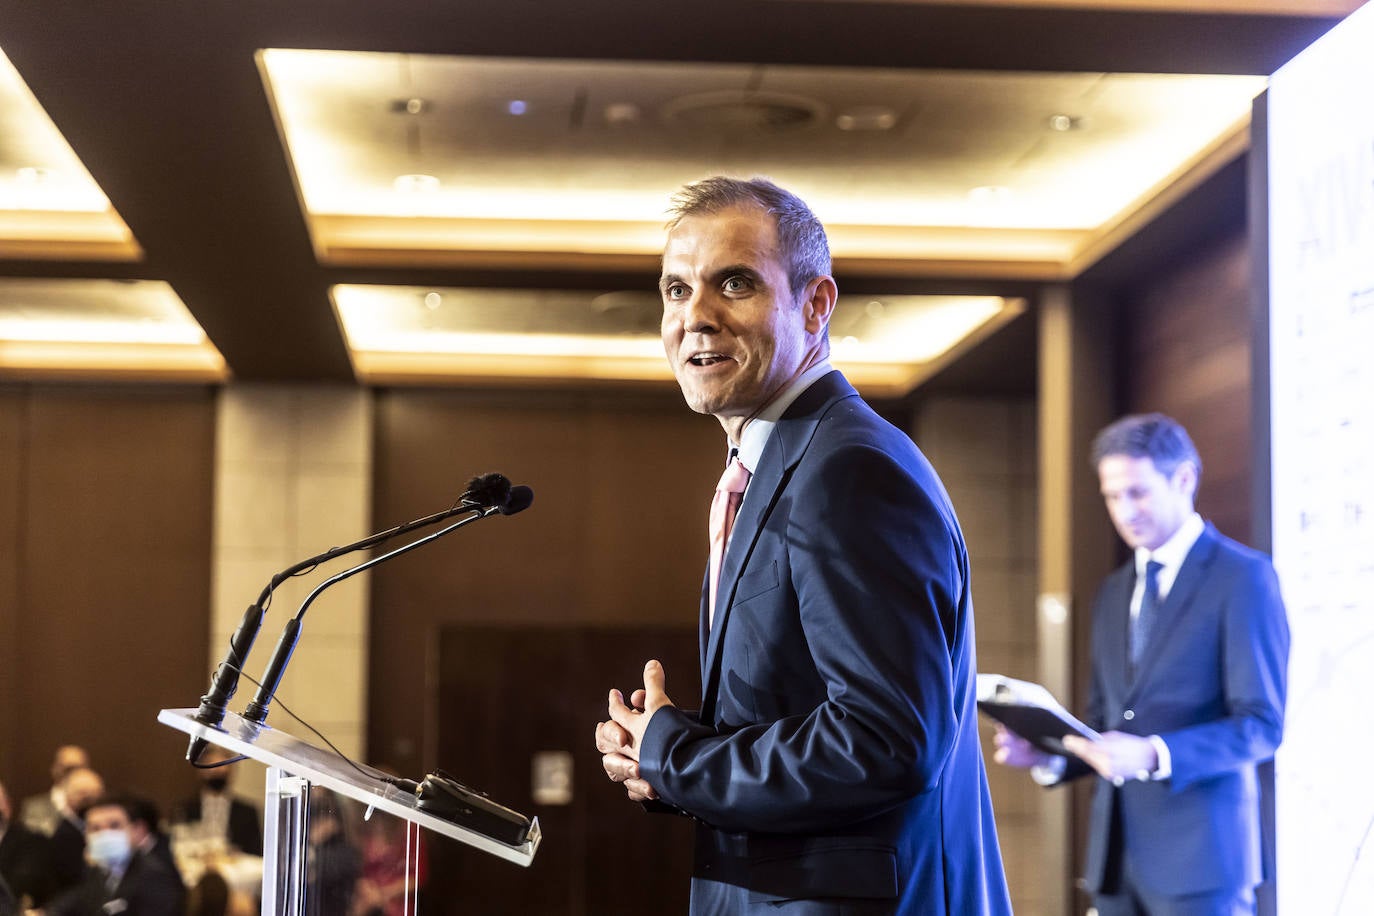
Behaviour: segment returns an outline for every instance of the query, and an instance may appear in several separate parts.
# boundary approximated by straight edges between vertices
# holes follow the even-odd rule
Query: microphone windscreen
[[[513,515],[529,507],[533,499],[533,491],[527,486],[519,485],[511,488],[506,503],[499,509],[502,515]]]
[[[486,507],[503,505],[507,502],[511,489],[510,480],[500,473],[491,473],[472,478],[467,484],[465,491],[460,499],[464,504],[478,505]]]

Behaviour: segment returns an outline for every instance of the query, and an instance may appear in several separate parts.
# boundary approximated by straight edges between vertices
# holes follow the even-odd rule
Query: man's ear
[[[806,329],[811,335],[819,335],[824,332],[833,314],[838,294],[837,286],[831,276],[822,276],[812,279],[808,284],[801,303]]]
[[[1172,482],[1175,488],[1181,493],[1188,495],[1191,499],[1195,500],[1198,483],[1198,473],[1196,465],[1190,461],[1182,461],[1174,471]]]

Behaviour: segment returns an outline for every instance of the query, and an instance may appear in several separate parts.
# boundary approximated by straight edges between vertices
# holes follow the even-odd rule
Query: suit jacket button
[[[1128,721],[1133,720],[1135,716],[1135,712],[1131,709],[1126,709],[1123,714],[1123,718]]]

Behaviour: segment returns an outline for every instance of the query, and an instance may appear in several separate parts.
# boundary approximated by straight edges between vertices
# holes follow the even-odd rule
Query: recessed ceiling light
[[[507,106],[508,113],[514,116],[520,116],[526,113],[528,106],[524,100],[516,99],[510,101]]]
[[[611,124],[627,124],[637,122],[640,118],[642,113],[639,106],[630,102],[619,102],[608,104],[603,111],[604,120]]]
[[[42,167],[27,166],[16,169],[16,182],[21,185],[30,186],[35,186],[43,184],[53,178],[56,174],[53,170]]]
[[[992,185],[974,187],[969,190],[967,196],[973,202],[988,203],[1008,200],[1013,194],[1012,189],[1006,186]]]
[[[440,186],[440,180],[435,176],[423,174],[404,174],[396,177],[392,183],[397,192],[407,194],[426,194],[436,192]]]
[[[423,299],[425,307],[430,310],[436,310],[442,305],[443,299],[442,294],[432,291],[426,294]]]
[[[897,123],[897,115],[892,109],[882,106],[858,106],[841,111],[836,117],[835,122],[838,128],[845,131],[882,131],[891,129]]]
[[[404,97],[391,100],[390,107],[393,112],[412,115],[418,115],[428,112],[433,104],[427,99],[419,97]]]
[[[1050,116],[1048,120],[1048,126],[1053,130],[1057,132],[1066,132],[1080,129],[1085,126],[1085,121],[1083,117],[1070,115],[1062,113],[1057,113]]]

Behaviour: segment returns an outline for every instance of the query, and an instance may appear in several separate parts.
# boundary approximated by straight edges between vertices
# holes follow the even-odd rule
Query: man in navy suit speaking
[[[1072,736],[1063,739],[1074,757],[1049,757],[1003,728],[996,736],[998,762],[1030,768],[1037,781],[1048,786],[1095,771],[1099,778],[1092,804],[1085,878],[1101,916],[1228,916],[1255,912],[1255,887],[1262,881],[1258,765],[1274,756],[1282,735],[1289,633],[1276,576],[1269,559],[1223,536],[1193,510],[1202,464],[1184,427],[1162,414],[1127,416],[1098,433],[1092,455],[1110,518],[1134,557],[1105,580],[1093,605],[1092,674],[1086,723],[1103,734],[1097,742]]]
[[[688,185],[676,195],[660,280],[664,348],[689,407],[720,420],[732,455],[717,498],[732,496],[738,513],[722,532],[702,590],[701,631],[702,702],[696,716],[679,711],[667,694],[667,671],[651,660],[628,703],[614,690],[595,740],[609,778],[624,784],[631,799],[689,815],[697,820],[691,913],[890,914],[1008,914],[1010,910],[977,732],[973,619],[967,553],[957,520],[938,477],[907,435],[879,418],[829,362],[827,329],[837,298],[824,228],[801,200],[767,181],[714,178]]]

